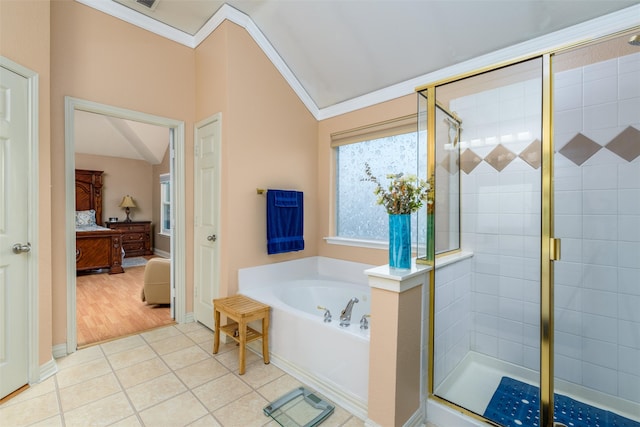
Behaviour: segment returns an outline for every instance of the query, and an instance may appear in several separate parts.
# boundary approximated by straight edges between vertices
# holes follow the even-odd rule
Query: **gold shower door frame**
[[[553,355],[553,335],[554,331],[553,306],[553,260],[558,255],[559,243],[553,236],[553,184],[552,175],[553,167],[552,118],[551,54],[543,54],[530,57],[465,74],[452,79],[417,88],[418,96],[426,94],[427,108],[427,170],[426,175],[435,185],[436,134],[435,130],[436,116],[436,87],[444,84],[537,58],[542,58],[542,170],[541,183],[542,189],[541,268],[540,286],[541,290],[540,323],[540,393],[541,406],[540,411],[541,427],[553,426],[553,392],[554,388]],[[435,268],[430,271],[428,323],[429,349],[427,364],[429,371],[427,389],[428,396],[471,416],[486,421],[490,421],[477,414],[434,394],[435,294]],[[420,262],[434,266],[436,257],[434,237],[435,223],[435,213],[427,212],[427,250]],[[432,194],[434,207],[436,194],[435,190]]]
[[[542,85],[541,198],[540,307],[540,364],[539,368],[540,380],[540,427],[553,427],[554,419],[554,261],[560,260],[560,240],[554,237],[554,195],[553,174],[554,170],[552,56],[578,48],[592,45],[630,33],[638,28],[631,28],[599,39],[578,43],[541,54],[535,54],[480,69],[416,88],[417,96],[425,96],[427,103],[427,177],[434,179],[435,173],[436,134],[435,130],[436,116],[436,88],[442,85],[503,68],[537,58],[542,60]],[[465,408],[440,397],[434,394],[435,294],[435,267],[430,272],[428,319],[428,351],[427,360],[428,371],[427,396],[483,422],[495,423]],[[436,259],[434,237],[435,213],[427,213],[427,252],[419,262],[434,266]],[[435,207],[436,191],[432,195]]]

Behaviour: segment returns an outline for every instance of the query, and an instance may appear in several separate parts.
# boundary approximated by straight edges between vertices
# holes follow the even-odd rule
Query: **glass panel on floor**
[[[554,144],[555,214],[554,218],[555,236],[561,240],[561,260],[555,263],[554,288],[555,310],[554,373],[556,420],[567,425],[578,425],[590,416],[591,425],[640,427],[640,47],[629,44],[631,33],[553,56]]]
[[[436,187],[457,185],[457,178],[451,178],[452,171],[459,173],[461,251],[473,255],[437,269],[435,275],[434,364],[434,394],[444,399],[503,425],[510,425],[514,422],[505,411],[505,397],[514,386],[524,387],[531,396],[519,400],[530,400],[537,410],[540,356],[540,288],[542,73],[542,60],[538,58],[436,87],[435,94],[439,111],[436,116]],[[441,203],[436,192],[436,233],[442,246],[450,245],[448,234],[439,235],[453,219],[440,216]],[[528,405],[517,416],[518,425],[535,426],[537,414],[527,412]],[[451,153],[458,151],[458,161],[449,162]]]

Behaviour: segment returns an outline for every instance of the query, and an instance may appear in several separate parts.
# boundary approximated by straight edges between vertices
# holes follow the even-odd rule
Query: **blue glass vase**
[[[411,265],[411,214],[389,214],[389,265],[391,268],[410,269]]]

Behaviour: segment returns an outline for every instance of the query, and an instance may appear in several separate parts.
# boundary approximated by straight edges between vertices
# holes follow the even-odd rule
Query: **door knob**
[[[29,252],[30,252],[31,248],[30,242],[25,245],[24,245],[20,243],[17,243],[12,246],[13,253],[17,254]]]
[[[214,234],[212,235],[207,236],[207,240],[213,242],[215,242],[217,240],[217,236]]]

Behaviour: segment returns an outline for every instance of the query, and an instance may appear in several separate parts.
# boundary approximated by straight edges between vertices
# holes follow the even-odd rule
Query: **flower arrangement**
[[[428,197],[431,186],[427,181],[420,179],[414,175],[406,175],[402,173],[396,174],[389,174],[385,177],[391,180],[387,189],[383,188],[377,178],[373,175],[369,164],[365,162],[365,173],[367,177],[361,180],[372,182],[377,185],[373,193],[378,196],[377,203],[384,206],[388,214],[410,214],[420,209],[426,201],[427,205],[434,203]]]

